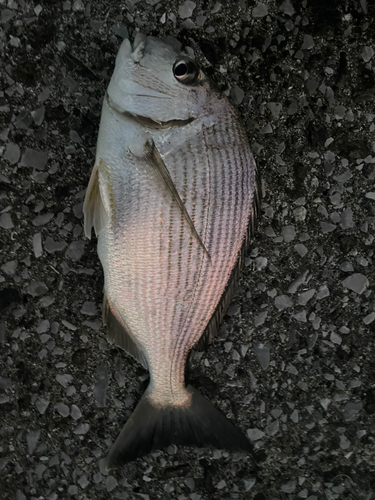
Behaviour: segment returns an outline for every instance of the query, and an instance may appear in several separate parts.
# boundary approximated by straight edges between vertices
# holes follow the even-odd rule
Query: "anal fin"
[[[123,349],[134,358],[148,371],[148,364],[146,356],[132,335],[130,329],[123,324],[123,320],[120,321],[117,317],[113,307],[111,307],[106,295],[104,295],[103,304],[103,323],[107,328],[107,339],[110,344],[114,344]]]

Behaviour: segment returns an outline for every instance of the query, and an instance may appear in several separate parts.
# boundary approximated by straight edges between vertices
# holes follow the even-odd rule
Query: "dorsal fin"
[[[195,346],[194,346],[196,350],[205,350],[211,342],[213,338],[216,334],[220,326],[222,320],[235,293],[235,291],[244,262],[247,253],[252,239],[255,233],[257,220],[260,213],[261,193],[261,183],[260,176],[256,168],[255,175],[255,181],[254,196],[249,218],[248,229],[236,264],[232,271],[230,278],[213,315],[212,316],[204,332]]]
[[[145,354],[136,341],[129,328],[123,325],[123,320],[120,321],[117,317],[114,307],[108,301],[106,294],[104,294],[103,303],[103,324],[107,326],[107,339],[110,344],[114,344],[123,349],[133,357],[148,371],[148,363]]]

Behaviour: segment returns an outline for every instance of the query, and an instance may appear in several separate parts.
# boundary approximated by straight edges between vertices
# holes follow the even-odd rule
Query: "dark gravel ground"
[[[219,1],[97,0],[46,1],[0,0],[0,244],[0,345],[0,499],[192,499],[375,499],[375,277],[374,266],[375,190],[375,8],[373,0]],[[107,344],[100,320],[103,277],[94,242],[83,239],[82,203],[93,161],[103,95],[121,39],[137,30],[159,36],[172,35],[193,49],[218,87],[233,99],[247,125],[250,142],[264,181],[262,216],[238,291],[218,336],[206,353],[193,352],[190,365],[190,381],[241,428],[255,444],[257,460],[216,450],[167,449],[107,474],[103,469],[103,458],[147,385],[147,373],[123,352]]]

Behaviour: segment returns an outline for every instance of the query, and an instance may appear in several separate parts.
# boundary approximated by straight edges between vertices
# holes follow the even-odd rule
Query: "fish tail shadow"
[[[245,452],[254,455],[252,446],[244,434],[231,423],[222,412],[217,409],[193,387],[188,386],[187,390],[191,395],[190,404],[185,406],[177,406],[155,407],[145,393],[141,400],[129,418],[109,452],[106,462],[107,469],[112,469],[127,462],[132,461],[153,451],[163,449],[172,444],[202,448],[207,447]]]

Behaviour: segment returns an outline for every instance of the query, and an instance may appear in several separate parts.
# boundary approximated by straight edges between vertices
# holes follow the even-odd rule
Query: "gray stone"
[[[26,150],[22,157],[21,162],[22,166],[30,167],[34,168],[38,170],[43,170],[47,164],[48,158],[48,154],[43,151],[35,150],[30,148],[26,148]]]
[[[316,292],[316,290],[315,289],[311,289],[301,293],[298,298],[298,301],[299,305],[303,306],[307,304],[309,302]]]
[[[295,227],[291,225],[287,226],[284,226],[281,233],[284,239],[284,241],[288,243],[294,240],[296,235]]]
[[[28,286],[27,293],[34,297],[40,296],[45,294],[45,293],[49,291],[47,286],[44,282],[36,281],[31,281]]]
[[[90,316],[95,316],[97,315],[97,311],[95,303],[91,301],[87,301],[83,303],[83,304],[80,311],[81,313]]]
[[[321,221],[320,224],[321,230],[323,234],[329,233],[332,232],[337,229],[337,226],[333,224],[324,222],[325,221]]]
[[[257,428],[247,429],[247,435],[251,441],[256,441],[262,439],[265,435],[265,433],[261,430]]]
[[[306,246],[302,244],[297,244],[295,245],[294,246],[294,250],[302,257],[303,257],[307,254],[308,250]]]
[[[117,481],[114,476],[110,475],[106,477],[105,481],[105,485],[107,492],[110,492],[116,488],[118,484]]]
[[[46,107],[42,106],[31,112],[31,114],[34,120],[35,124],[39,126],[43,123],[45,112],[45,108]]]
[[[69,410],[69,406],[61,402],[60,402],[55,405],[56,412],[57,411],[62,417],[66,417],[68,416],[70,412]]]
[[[98,367],[95,373],[95,385],[93,395],[97,402],[99,407],[106,407],[106,392],[108,384],[108,371],[107,366],[102,366]]]
[[[372,323],[375,319],[375,312],[371,312],[371,313],[364,317],[363,320],[364,324],[368,325]]]
[[[305,34],[304,37],[303,43],[301,47],[302,50],[308,50],[314,47],[314,41],[312,36],[308,34]]]
[[[50,403],[51,402],[47,399],[43,397],[38,397],[35,403],[35,405],[41,415],[43,415],[47,409]]]
[[[39,215],[32,220],[33,225],[37,227],[42,226],[46,224],[51,221],[54,216],[54,214],[52,213],[47,213]]]
[[[11,276],[15,275],[16,270],[18,265],[18,261],[17,260],[13,260],[7,262],[1,266],[1,270],[6,274]]]
[[[83,255],[84,254],[85,242],[81,240],[77,240],[79,241],[73,241],[69,246],[66,252],[66,257],[74,261],[78,261]]]
[[[346,208],[341,214],[341,225],[342,229],[346,229],[353,228],[354,226],[353,216],[353,212],[351,208]]]
[[[286,483],[281,486],[281,491],[285,492],[286,493],[292,493],[296,490],[297,482],[294,480],[293,480]]]
[[[4,152],[3,157],[6,160],[12,165],[18,162],[20,158],[20,149],[18,145],[14,143],[8,143]]]
[[[360,273],[355,273],[353,274],[342,281],[342,285],[346,288],[355,292],[359,294],[362,294],[366,289],[369,285],[369,282],[366,276]]]
[[[0,227],[2,227],[4,229],[12,229],[14,226],[11,216],[9,213],[4,213],[0,215]]]
[[[251,12],[252,17],[256,18],[260,18],[264,17],[268,15],[268,8],[264,3],[260,3],[260,1],[252,10],[252,14]]]
[[[188,0],[186,0],[184,3],[179,6],[178,10],[179,16],[183,19],[190,18],[196,6],[195,2]]]
[[[56,252],[61,251],[68,245],[65,241],[58,241],[52,240],[54,239],[49,236],[48,235],[45,241],[44,246],[44,247],[47,252],[51,254]]]
[[[73,432],[78,435],[82,435],[86,434],[89,430],[90,429],[90,425],[87,423],[81,423],[77,425]]]
[[[270,349],[268,345],[260,343],[256,343],[254,344],[253,345],[253,350],[262,369],[267,369],[270,363]]]
[[[285,295],[280,295],[276,297],[275,298],[275,307],[280,311],[289,308],[293,306],[293,302],[291,298],[289,296]]]
[[[282,109],[282,103],[270,102],[268,103],[267,104],[267,108],[268,107],[272,115],[273,119],[278,119],[281,111]]]
[[[32,239],[34,255],[37,258],[41,257],[43,253],[42,240],[42,234],[39,232],[33,235],[33,241]]]
[[[256,482],[256,478],[254,477],[255,478],[251,478],[247,480],[242,481],[244,482],[244,488],[245,492],[251,491],[249,490],[254,486]]]
[[[82,417],[82,413],[80,409],[79,409],[77,405],[73,404],[71,407],[71,417],[75,420],[77,420]]]
[[[369,62],[372,58],[374,55],[374,49],[370,46],[365,46],[363,49],[361,54],[362,58],[365,62]]]
[[[29,431],[26,436],[28,449],[28,453],[31,455],[33,454],[36,448],[40,435],[41,430],[36,430],[32,431]]]
[[[343,415],[346,422],[351,422],[356,420],[359,416],[360,412],[361,412],[363,407],[362,403],[358,403],[348,402],[344,407],[342,411],[343,411]]]
[[[243,100],[245,95],[243,90],[239,87],[236,85],[231,89],[230,93],[230,97],[233,101],[235,105],[240,105]]]

